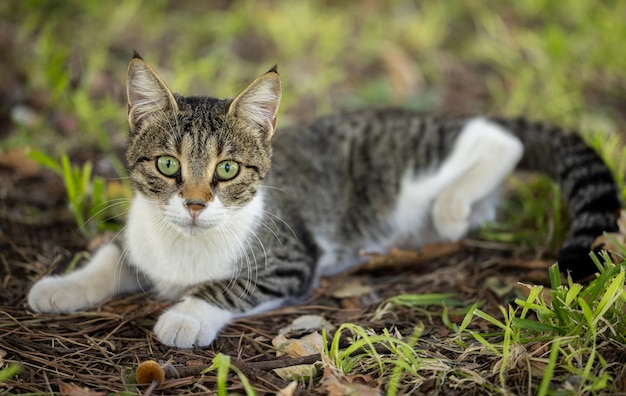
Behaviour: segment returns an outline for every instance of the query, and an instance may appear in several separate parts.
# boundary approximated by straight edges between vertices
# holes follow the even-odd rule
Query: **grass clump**
[[[205,374],[210,371],[216,371],[216,376],[217,396],[227,396],[228,374],[230,370],[234,372],[245,391],[246,395],[255,395],[256,393],[250,384],[249,380],[239,368],[232,364],[230,356],[220,353],[218,353],[213,359],[211,366],[210,366],[201,373]]]
[[[604,265],[595,259],[600,269],[600,275],[586,286],[575,283],[568,277],[566,284],[562,284],[557,263],[550,268],[551,290],[547,291],[541,286],[529,286],[528,298],[515,300],[516,306],[501,307],[502,319],[498,319],[474,306],[468,313],[458,330],[461,344],[464,335],[469,335],[481,345],[487,353],[491,353],[502,360],[497,364],[501,389],[507,390],[507,373],[512,369],[525,367],[530,377],[542,378],[536,389],[539,395],[547,394],[557,383],[580,394],[599,391],[610,391],[612,376],[608,371],[608,359],[604,357],[601,346],[625,344],[624,333],[626,325],[622,315],[626,308],[625,269],[623,265],[615,265],[609,255],[603,253]],[[473,318],[481,318],[499,331],[483,334],[467,329]]]
[[[72,165],[68,156],[64,154],[58,161],[42,152],[35,150],[31,150],[28,155],[40,165],[52,170],[62,178],[65,186],[69,209],[82,234],[89,239],[106,231],[118,231],[121,225],[113,221],[127,210],[130,193],[130,187],[128,182],[120,183],[112,181],[107,182],[104,178],[92,174],[93,165],[89,161],[80,166]]]

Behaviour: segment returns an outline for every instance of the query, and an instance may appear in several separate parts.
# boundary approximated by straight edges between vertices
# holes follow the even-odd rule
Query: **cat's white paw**
[[[179,348],[190,348],[195,345],[200,347],[210,345],[216,337],[219,331],[233,319],[233,313],[214,306],[201,299],[194,297],[185,297],[181,302],[171,307],[160,316],[155,326],[154,331],[156,335],[163,344]]]
[[[466,235],[470,227],[470,219],[471,207],[469,203],[456,193],[455,189],[448,189],[443,192],[435,201],[433,208],[433,222],[437,231],[442,238],[452,241],[457,241]]]
[[[50,276],[42,279],[35,283],[28,294],[28,305],[35,311],[49,313],[67,313],[95,306],[101,301],[95,294],[96,290],[89,290],[77,282],[73,281],[61,276]]]

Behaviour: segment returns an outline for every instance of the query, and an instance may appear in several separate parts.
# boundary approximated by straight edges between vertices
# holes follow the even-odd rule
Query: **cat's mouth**
[[[182,235],[193,236],[205,233],[218,228],[223,223],[216,219],[210,220],[188,217],[183,219],[180,218],[172,219],[169,221]]]
[[[191,208],[183,203],[181,197],[173,197],[169,203],[162,209],[162,216],[164,220],[175,228],[181,235],[192,236],[202,234],[222,227],[227,220],[227,214],[221,207],[215,207],[215,202],[210,205],[205,205],[201,208]]]

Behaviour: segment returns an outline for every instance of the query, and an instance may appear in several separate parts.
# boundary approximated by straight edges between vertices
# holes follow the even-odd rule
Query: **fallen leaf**
[[[347,376],[331,367],[331,364],[325,363],[323,376],[321,383],[326,395],[333,396],[355,395],[366,396],[381,396],[382,393],[379,387],[374,387],[367,385],[371,380],[368,376],[360,375]]]
[[[597,237],[594,241],[592,245],[592,250],[601,249],[606,250],[612,258],[614,262],[621,262],[622,260],[621,253],[618,246],[615,245],[611,239],[609,239],[609,236],[622,245],[626,244],[626,236],[622,234],[618,233],[608,233],[605,235],[601,235]]]
[[[186,366],[202,366],[206,365],[206,362],[202,359],[190,359],[192,360],[187,360],[185,363]]]
[[[348,310],[355,310],[360,308],[364,305],[359,297],[351,297],[349,298],[345,298],[341,299],[341,308]]]
[[[88,388],[81,388],[81,387],[71,383],[67,383],[60,381],[59,384],[59,389],[60,393],[64,396],[102,396],[106,395],[106,392],[94,391]]]
[[[272,340],[272,344],[278,349],[277,356],[280,356],[286,354],[291,357],[300,357],[312,355],[323,351],[323,340],[321,336],[318,332],[314,332],[299,339],[289,339],[282,334],[280,334]]]
[[[619,218],[617,221],[619,232],[615,233],[608,233],[605,235],[601,235],[596,238],[591,246],[592,250],[603,249],[609,253],[614,262],[621,262],[623,258],[619,247],[614,244],[609,237],[613,238],[618,244],[625,245],[626,243],[626,211],[621,209]]]
[[[283,328],[279,329],[279,334],[285,334],[296,331],[305,331],[322,330],[333,331],[336,327],[331,323],[327,320],[321,316],[317,315],[303,315],[293,320],[291,324]]]
[[[297,365],[285,367],[277,368],[272,370],[274,373],[284,380],[291,381],[298,381],[303,380],[306,382],[318,375],[318,367],[321,367],[319,363],[317,364],[311,364]]]
[[[530,363],[530,372],[533,377],[539,378],[544,376],[546,372],[549,363],[548,359],[535,358],[531,358],[529,359]]]
[[[31,175],[35,174],[38,170],[39,166],[33,159],[28,156],[28,149],[24,148],[15,148],[3,153],[0,157],[0,165],[10,168],[14,169],[17,171],[26,175]]]
[[[297,381],[293,381],[290,383],[284,388],[279,390],[276,394],[278,396],[292,396],[294,395],[298,385]]]
[[[360,297],[364,295],[368,294],[372,292],[371,286],[363,283],[362,279],[356,278],[350,278],[346,281],[341,283],[340,286],[330,292],[329,295],[332,297],[340,299],[356,297]]]

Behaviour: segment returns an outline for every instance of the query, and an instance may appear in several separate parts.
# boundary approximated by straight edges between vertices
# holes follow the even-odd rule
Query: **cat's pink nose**
[[[184,203],[190,214],[194,219],[198,217],[201,212],[206,208],[206,204],[202,202],[196,201],[188,201]]]

